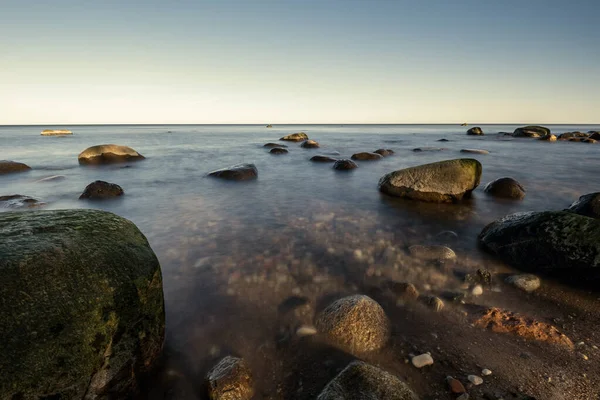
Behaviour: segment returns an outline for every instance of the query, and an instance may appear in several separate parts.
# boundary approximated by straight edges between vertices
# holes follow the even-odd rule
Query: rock
[[[588,143],[592,144],[597,143],[597,141],[593,139],[587,138],[588,139],[583,139],[582,142],[584,143]]]
[[[162,281],[159,262],[144,236],[132,222],[111,213],[95,210],[56,210],[0,213],[0,273],[2,277],[0,288],[0,341],[4,344],[0,361],[0,398],[39,399],[96,399],[129,398],[138,384],[140,376],[151,369],[161,353],[165,326]]]
[[[317,155],[310,158],[310,161],[317,162],[336,162],[337,160],[337,159],[326,156],[321,155]]]
[[[539,138],[551,134],[550,129],[540,126],[526,126],[518,128],[513,132],[512,136],[517,137],[526,137]]]
[[[272,128],[272,126],[273,125],[270,124],[266,125],[266,128]]]
[[[489,286],[491,286],[493,280],[492,275],[490,271],[486,269],[478,268],[475,274],[466,274],[464,278],[464,282],[471,284],[479,284]]]
[[[306,133],[302,132],[298,132],[300,133],[296,133],[284,136],[285,137],[280,138],[280,140],[287,141],[292,141],[296,142],[305,141],[309,139]]]
[[[433,202],[453,202],[458,201],[469,195],[479,184],[482,171],[482,167],[478,160],[471,159],[456,159],[417,166],[396,171],[387,174],[379,180],[379,190],[389,195],[417,200]]]
[[[268,143],[264,145],[263,146],[263,147],[270,148],[276,148],[274,147],[281,148],[287,148],[288,146],[282,144],[276,143]]]
[[[546,135],[541,137],[537,140],[546,141],[554,142],[558,140],[557,139],[556,135],[552,134],[548,134]]]
[[[446,150],[445,148],[429,147],[422,147],[418,148],[414,148],[413,151],[414,152],[434,152]]]
[[[66,176],[62,175],[53,175],[55,176],[51,176],[40,179],[34,182],[37,183],[44,183],[61,181],[66,179]]]
[[[589,134],[584,133],[576,131],[577,132],[566,132],[559,135],[558,138],[560,140],[567,140],[575,138],[588,138]]]
[[[492,374],[492,371],[488,369],[483,369],[481,373],[484,376],[488,376]]]
[[[271,154],[279,155],[280,154],[288,154],[288,150],[284,148],[278,147],[274,147],[268,152]]]
[[[485,155],[489,154],[489,151],[485,150],[477,149],[461,149],[460,152],[463,153],[468,153]]]
[[[491,330],[497,333],[509,333],[531,340],[547,342],[570,348],[574,348],[572,341],[554,327],[548,324],[505,310],[498,308],[489,308],[475,315],[474,325],[483,328]]]
[[[425,354],[418,355],[411,358],[411,363],[417,368],[422,368],[422,367],[431,365],[435,362],[434,361],[431,355],[427,353],[423,353]]]
[[[385,346],[389,338],[390,332],[389,321],[384,311],[378,303],[369,297],[362,295],[354,295],[339,299],[328,306],[320,313],[316,321],[316,328],[333,343],[352,354],[375,350]]]
[[[300,337],[316,335],[317,334],[317,330],[315,327],[311,326],[304,325],[299,327],[296,331],[296,335]]]
[[[444,303],[439,297],[435,296],[428,296],[426,300],[428,306],[430,307],[437,312],[440,312],[444,307]]]
[[[474,385],[477,386],[483,383],[483,379],[481,377],[474,375],[468,375],[467,379]]]
[[[351,159],[354,160],[366,161],[375,160],[379,160],[383,158],[381,154],[365,152],[359,152],[361,153],[356,153],[351,156]]]
[[[0,175],[5,174],[20,172],[31,170],[31,168],[27,165],[26,164],[17,162],[4,160],[0,160]]]
[[[46,129],[41,132],[42,137],[43,136],[54,136],[67,135],[71,135],[73,134],[72,131],[68,130],[56,130]]]
[[[480,245],[486,250],[494,254],[504,261],[520,269],[531,272],[542,272],[559,275],[567,280],[583,282],[587,281],[591,278],[597,278],[600,267],[600,220],[562,211],[517,213],[500,219],[490,224],[483,229],[478,238]]]
[[[107,144],[103,145],[91,146],[79,154],[78,159],[79,163],[83,165],[92,164],[108,164],[142,160],[146,158],[130,147],[112,144]]]
[[[521,274],[517,275],[513,275],[509,277],[505,280],[507,283],[527,292],[532,292],[539,288],[541,284],[540,280],[537,276],[530,274]]]
[[[598,219],[600,219],[600,192],[596,192],[581,196],[578,200],[573,203],[569,208],[565,210],[577,214]]]
[[[419,292],[414,284],[404,282],[388,281],[385,286],[390,290],[396,295],[402,299],[411,300],[416,300],[419,296]]]
[[[449,387],[450,387],[451,392],[457,394],[466,393],[466,390],[464,386],[460,381],[456,379],[451,376],[446,377],[446,382],[447,382]]]
[[[21,208],[29,208],[41,206],[46,204],[35,198],[27,196],[16,194],[18,195],[0,196],[0,208],[12,208],[16,209]]]
[[[412,256],[423,260],[432,261],[436,261],[441,263],[452,262],[456,261],[456,255],[454,251],[448,247],[439,245],[414,245],[409,247],[409,251]]]
[[[301,147],[303,148],[307,148],[311,149],[314,148],[318,148],[320,147],[319,143],[313,140],[307,140],[303,142],[302,141]]]
[[[88,185],[78,199],[90,199],[95,200],[111,198],[122,196],[124,193],[123,189],[118,185],[116,184],[98,180]]]
[[[238,181],[256,179],[258,174],[257,167],[253,164],[240,164],[213,171],[207,175],[228,180],[233,180]]]
[[[243,359],[230,356],[226,356],[215,366],[210,370],[206,377],[206,382],[208,389],[208,395],[211,400],[250,400],[254,394],[252,374],[250,370]]]
[[[334,162],[333,168],[336,170],[351,170],[359,167],[358,166],[358,165],[351,160],[347,159],[341,159]]]
[[[526,191],[522,185],[518,182],[512,178],[508,177],[504,177],[495,180],[487,184],[484,189],[484,192],[495,197],[511,199],[521,200],[526,196]]]
[[[440,142],[449,142],[449,140],[445,138],[443,138],[436,141]]]
[[[483,294],[483,289],[482,285],[478,285],[480,284],[476,285],[472,288],[471,293],[474,296],[479,296]]]
[[[466,134],[469,135],[484,135],[484,133],[480,127],[473,127],[469,129],[468,129]]]
[[[375,150],[373,153],[379,154],[384,157],[386,157],[395,154],[395,153],[393,150],[389,149],[377,149],[379,150]]]
[[[388,400],[418,400],[418,398],[406,383],[395,376],[385,371],[361,361],[353,361],[331,381],[326,386],[316,399],[319,400],[363,400],[367,399]]]
[[[596,131],[591,131],[589,132],[590,134],[589,139],[598,140],[600,140],[600,132]]]
[[[443,231],[435,235],[435,241],[439,243],[444,245],[448,245],[450,243],[455,243],[458,239],[458,235],[456,232],[452,231]]]

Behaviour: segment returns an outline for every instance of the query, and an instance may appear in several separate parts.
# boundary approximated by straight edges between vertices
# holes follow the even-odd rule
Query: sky
[[[296,0],[128,1],[0,0],[0,125],[20,124],[223,123],[516,123],[600,123],[600,1],[596,0],[489,0]]]

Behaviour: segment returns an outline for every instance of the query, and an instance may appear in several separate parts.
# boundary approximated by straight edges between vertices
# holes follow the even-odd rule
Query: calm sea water
[[[314,291],[292,273],[300,265],[320,289],[327,274],[338,272],[342,280],[338,287],[356,285],[362,278],[344,269],[345,255],[361,249],[368,255],[378,239],[400,248],[429,241],[439,232],[450,229],[460,236],[453,248],[477,259],[476,236],[484,225],[508,213],[531,210],[563,209],[583,194],[599,190],[597,173],[600,145],[565,142],[550,143],[495,135],[501,131],[511,132],[519,125],[484,125],[485,137],[465,136],[466,128],[455,125],[286,125],[268,129],[263,126],[212,126],[198,125],[100,126],[0,126],[0,158],[27,163],[33,168],[30,172],[0,176],[0,195],[22,194],[36,197],[47,203],[46,209],[101,208],[132,220],[145,233],[162,264],[167,313],[167,356],[187,378],[205,372],[212,359],[233,348],[237,353],[252,352],[264,337],[248,335],[247,341],[235,341],[243,332],[260,331],[268,319],[233,307],[228,299],[270,309],[284,296],[301,293],[310,296]],[[473,199],[458,205],[424,204],[389,198],[377,192],[377,182],[384,173],[410,166],[467,156],[480,160],[483,165],[482,185],[475,191]],[[86,167],[78,165],[77,155],[89,146],[112,143],[131,146],[148,159],[127,166]],[[308,162],[311,155],[337,152],[348,159],[354,152],[373,151],[379,148],[392,148],[396,154],[376,162],[359,162],[359,169],[346,173],[335,172],[330,164]],[[482,190],[485,183],[505,175],[517,179],[529,191],[521,202],[500,201],[487,197]],[[126,195],[116,200],[93,202],[77,200],[86,185],[95,180],[104,180],[122,185]],[[239,163],[256,163],[259,180],[246,182],[227,182],[205,177],[209,171]],[[296,143],[287,142],[290,153],[274,157],[262,145],[268,142],[277,142],[281,136],[302,130],[322,145],[320,149],[303,149]],[[42,137],[40,131],[46,128],[70,128],[75,135],[66,137]],[[600,126],[568,126],[548,126],[557,134],[568,131],[600,130]],[[466,155],[459,152],[463,147],[490,150],[488,155]],[[439,152],[412,152],[415,147],[445,147]],[[244,282],[259,289],[245,293],[235,282]],[[66,177],[60,181],[37,182],[54,174]],[[340,254],[339,272],[332,261]],[[231,321],[232,315],[244,315],[243,320]],[[449,142],[436,141],[445,137]]]

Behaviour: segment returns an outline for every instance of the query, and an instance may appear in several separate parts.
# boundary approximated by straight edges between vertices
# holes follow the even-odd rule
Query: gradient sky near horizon
[[[299,0],[129,1],[0,0],[0,124],[185,123],[472,123],[600,123],[600,1],[510,0],[413,0]]]

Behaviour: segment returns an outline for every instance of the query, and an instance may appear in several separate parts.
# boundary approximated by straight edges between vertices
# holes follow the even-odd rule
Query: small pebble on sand
[[[486,368],[482,370],[482,375],[484,376],[488,376],[492,374],[492,371]]]
[[[481,377],[474,375],[468,375],[468,379],[472,384],[476,386],[481,384],[483,383],[483,379]]]
[[[431,365],[435,362],[434,361],[430,354],[426,353],[413,357],[412,357],[411,361],[413,365],[417,368],[421,368],[425,366]]]
[[[483,294],[483,287],[480,285],[475,285],[471,291],[472,295],[477,296],[479,296]]]

